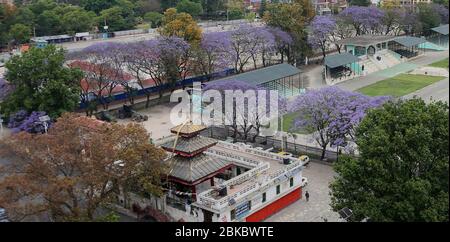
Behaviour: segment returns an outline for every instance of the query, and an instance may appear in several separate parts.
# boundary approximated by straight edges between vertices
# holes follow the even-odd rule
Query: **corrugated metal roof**
[[[416,37],[408,36],[404,36],[396,39],[394,41],[406,47],[411,47],[427,42],[426,39]]]
[[[171,172],[169,175],[173,177],[177,178],[190,183],[194,182],[209,175],[214,173],[223,168],[231,164],[230,162],[206,155],[207,154],[200,154],[200,155],[190,158],[180,156],[176,156],[167,161],[170,167]]]
[[[291,65],[284,63],[281,64],[275,65],[259,69],[236,75],[221,79],[210,82],[211,83],[233,80],[242,81],[252,85],[258,86],[269,82],[281,79],[287,77],[299,74],[301,70]]]
[[[327,56],[325,59],[325,65],[331,68],[334,68],[348,64],[358,62],[359,60],[357,57],[349,53],[340,53],[342,54],[338,54]]]
[[[361,36],[357,36],[350,38],[348,38],[337,41],[338,44],[364,46],[374,45],[379,43],[386,42],[392,40],[396,38],[396,36],[382,35],[359,35]]]
[[[443,35],[448,35],[449,33],[449,24],[445,24],[447,25],[442,25],[438,27],[432,28],[432,30]]]

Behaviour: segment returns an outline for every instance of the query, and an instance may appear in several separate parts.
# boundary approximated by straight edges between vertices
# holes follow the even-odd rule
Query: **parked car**
[[[303,155],[298,158],[303,162],[303,166],[304,164],[305,166],[309,164],[310,160],[309,156]]]
[[[278,155],[286,157],[293,157],[293,153],[292,155],[291,153],[282,151],[283,152],[279,152]]]
[[[117,122],[116,118],[107,111],[102,111],[100,112],[95,115],[97,119],[102,120],[100,121],[111,122]]]
[[[308,179],[306,177],[302,177],[301,183],[301,187],[303,188],[307,186],[308,182]]]

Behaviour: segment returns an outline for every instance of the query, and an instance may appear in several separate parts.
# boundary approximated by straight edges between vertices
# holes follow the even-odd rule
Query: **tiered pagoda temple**
[[[222,173],[233,166],[231,162],[203,153],[208,149],[216,145],[219,141],[207,137],[199,136],[200,133],[208,127],[200,125],[189,124],[182,124],[171,129],[171,132],[176,136],[175,140],[172,140],[161,145],[163,149],[170,153],[170,158],[166,161],[169,167],[168,179],[171,184],[179,190],[192,193],[192,197],[195,201],[196,195],[196,186],[210,179],[210,186],[214,186],[214,177]]]

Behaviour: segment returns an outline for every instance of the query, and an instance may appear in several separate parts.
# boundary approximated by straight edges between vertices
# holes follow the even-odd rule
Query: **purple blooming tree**
[[[252,140],[254,142],[256,138],[261,132],[262,127],[267,124],[269,115],[271,110],[274,111],[278,108],[278,116],[286,112],[286,101],[278,96],[278,103],[270,103],[270,94],[268,90],[239,80],[224,80],[226,81],[208,82],[203,90],[205,92],[211,90],[219,91],[222,95],[223,121],[229,123],[226,127],[230,127],[233,131],[233,137],[236,142],[238,137],[247,142],[253,133]],[[226,103],[225,96],[226,91],[241,91],[244,93],[248,91],[254,91],[254,96],[247,97],[245,98],[240,95],[235,94],[232,104]],[[243,105],[238,102],[237,98],[243,98],[245,104]],[[248,104],[253,97],[256,107]],[[232,112],[225,108],[233,106]],[[265,91],[260,93],[259,91]]]
[[[356,35],[366,34],[371,33],[376,33],[380,31],[380,27],[384,16],[384,11],[376,7],[370,7],[352,6],[347,8],[338,15],[340,19],[341,17],[347,23],[353,26],[355,31],[356,31]]]
[[[214,72],[220,71],[230,67],[232,64],[232,59],[230,54],[231,50],[231,37],[229,32],[213,32],[209,33],[204,33],[199,47],[192,50],[195,59],[194,68],[195,72],[208,77],[208,81],[210,80],[211,76]]]
[[[274,54],[276,53],[276,48],[275,37],[269,29],[265,27],[259,27],[254,29],[252,37],[255,45],[251,52],[251,57],[253,61],[255,70],[257,67],[258,61],[261,60],[263,66],[266,67]]]
[[[230,33],[231,37],[231,56],[233,60],[234,67],[237,73],[242,73],[247,64],[253,59],[254,60],[254,64],[256,67],[256,55],[261,55],[261,53],[267,53],[274,48],[275,42],[274,38],[266,28],[256,28],[247,24],[241,25],[235,30]]]
[[[19,127],[28,116],[28,112],[25,110],[21,110],[17,112],[11,115],[10,115],[8,124],[8,128],[9,128],[13,129]]]
[[[269,27],[267,31],[271,32],[275,39],[275,48],[277,52],[281,57],[280,62],[284,63],[285,60],[285,56],[289,57],[292,44],[293,44],[293,40],[292,36],[288,33],[284,31],[279,28]]]
[[[85,75],[84,80],[81,84],[82,96],[86,102],[90,92],[93,91],[95,96],[99,99],[105,96],[111,97],[115,88],[120,84],[120,81],[123,76],[123,66],[120,53],[122,52],[123,44],[112,42],[103,42],[95,44],[83,49],[79,55],[83,57],[84,61],[75,61],[69,64],[72,68],[80,68]],[[103,102],[103,108],[108,109],[108,102]]]
[[[44,112],[33,112],[29,115],[27,114],[29,113],[24,110],[22,110],[10,116],[10,120],[7,127],[11,128],[13,133],[25,132],[37,134],[41,134],[45,132],[45,128],[43,123],[38,118],[48,115]],[[50,127],[51,123],[50,121],[47,126]]]
[[[190,45],[182,39],[177,37],[161,37],[161,38],[140,42],[132,44],[128,44],[124,54],[126,67],[131,73],[141,88],[145,88],[152,84],[154,86],[158,87],[160,99],[162,97],[165,84],[173,84],[177,81],[185,79],[190,70],[189,59]],[[147,107],[149,103],[151,93],[147,92]]]
[[[335,19],[331,16],[315,16],[310,25],[310,33],[308,37],[308,42],[311,47],[315,49],[319,48],[322,52],[323,58],[324,60],[326,56],[326,51],[330,44],[331,37],[333,33],[336,29],[336,23]]]
[[[417,33],[421,33],[423,29],[423,26],[417,13],[405,9],[405,10],[400,11],[400,13],[399,26],[403,32],[407,35],[414,35]]]
[[[448,24],[449,22],[449,9],[443,5],[441,4],[432,3],[431,6],[434,12],[438,13],[441,19],[441,24]]]
[[[321,160],[325,158],[326,150],[329,145],[343,147],[347,146],[349,139],[353,140],[355,129],[364,117],[369,109],[375,108],[380,106],[390,98],[384,97],[370,97],[357,93],[345,91],[335,87],[328,87],[318,90],[313,90],[297,98],[287,105],[289,112],[295,112],[299,114],[294,121],[294,128],[304,129],[313,132],[314,139],[322,148]]]

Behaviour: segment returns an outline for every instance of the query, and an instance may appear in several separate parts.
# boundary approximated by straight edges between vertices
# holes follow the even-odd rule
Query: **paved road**
[[[119,43],[135,42],[148,40],[156,38],[159,35],[155,29],[152,33],[140,34],[134,35],[122,36],[106,39],[98,39],[86,41],[72,42],[59,44],[63,47],[69,51],[67,52],[74,52],[79,51],[87,47],[96,43],[105,42],[121,42]],[[204,33],[212,32],[216,32],[229,31],[236,27],[235,25],[226,25],[222,27],[213,26],[209,26],[201,27]],[[260,23],[251,23],[256,26],[260,25]]]
[[[449,53],[446,51],[439,52],[428,52],[423,56],[408,62],[402,63],[391,68],[390,68],[370,74],[366,76],[360,77],[340,83],[335,85],[345,90],[354,91],[366,86],[370,85],[375,83],[397,75],[399,74],[408,72],[422,66],[428,65],[435,62],[442,60],[449,57]]]
[[[426,102],[437,101],[443,101],[448,103],[449,101],[449,78],[446,78],[446,79],[428,86],[422,89],[408,95],[403,98],[411,98],[415,96],[419,97],[426,101]]]
[[[307,168],[303,172],[303,176],[308,177],[308,185],[304,188],[303,192],[309,191],[310,195],[309,203],[304,198],[294,203],[272,216],[265,220],[268,222],[323,222],[325,217],[330,222],[335,222],[339,221],[339,215],[331,210],[330,203],[331,200],[329,194],[330,191],[329,184],[334,179],[335,173],[330,165],[326,165],[314,162],[311,162]]]

